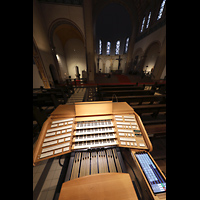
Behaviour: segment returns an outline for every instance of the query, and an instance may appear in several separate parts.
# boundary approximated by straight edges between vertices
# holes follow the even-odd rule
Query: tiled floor
[[[86,88],[74,88],[74,95],[73,93],[69,99],[68,98],[67,104],[70,103],[78,102],[82,102],[86,91]]]
[[[47,175],[44,181],[43,185],[37,198],[35,199],[42,200],[52,200],[55,192],[58,181],[61,171],[62,167],[59,164],[59,159],[58,157],[53,159],[53,163],[52,163]],[[43,160],[45,161],[41,161],[38,166],[33,167],[33,193],[35,192],[36,184],[38,184],[38,181],[43,171],[48,160]],[[61,158],[61,163],[63,163],[64,162],[64,158]]]

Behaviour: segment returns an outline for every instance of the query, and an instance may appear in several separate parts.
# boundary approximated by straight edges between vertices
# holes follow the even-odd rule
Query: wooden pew
[[[119,102],[126,102],[130,104],[131,105],[135,105],[135,104],[139,105],[148,103],[150,104],[154,104],[156,102],[162,103],[166,103],[166,95],[139,95],[137,96],[117,96],[118,103]],[[109,97],[103,97],[103,100],[109,100],[116,99],[111,96],[107,96]]]
[[[146,125],[145,128],[149,136],[150,137],[154,136],[152,137],[162,136],[166,135],[166,123],[164,124],[158,124]]]
[[[166,104],[153,104],[151,105],[141,105],[131,106],[135,111],[135,112],[141,116],[142,116],[143,113],[153,113],[152,116],[154,118],[156,118],[159,112],[166,112]]]
[[[33,106],[39,107],[40,110],[44,110],[41,108],[44,107],[54,106],[55,109],[59,104],[58,100],[57,99],[53,93],[48,93],[48,92],[46,93],[34,93],[33,96]]]
[[[102,99],[103,101],[104,97],[109,97],[115,95],[118,97],[119,96],[134,96],[138,95],[136,96],[141,95],[154,95],[155,91],[156,90],[107,90],[109,91],[104,91],[100,92],[100,93],[99,97],[101,101]]]
[[[129,85],[114,85],[110,86],[97,86],[97,91],[100,92],[110,90],[144,90],[144,86]]]

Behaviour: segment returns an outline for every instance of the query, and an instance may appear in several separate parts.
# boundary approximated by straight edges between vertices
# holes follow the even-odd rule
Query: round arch
[[[153,42],[149,44],[149,45],[146,49],[144,55],[144,61],[143,70],[146,70],[146,72],[150,72],[152,68],[154,68],[157,58],[159,55],[159,53],[161,49],[161,45],[160,41],[153,41]]]
[[[76,29],[81,36],[82,42],[83,40],[84,48],[85,46],[85,37],[83,33],[77,24],[71,20],[64,18],[61,18],[54,20],[49,27],[48,34],[50,45],[53,51],[55,48],[55,46],[53,40],[53,35],[55,30],[60,26],[66,24],[66,25],[70,25]]]
[[[151,42],[146,48],[144,52],[144,56],[146,56],[147,53],[152,46],[153,45],[158,44],[159,48],[158,52],[159,51],[160,53],[161,47],[161,42],[159,40],[155,40]]]

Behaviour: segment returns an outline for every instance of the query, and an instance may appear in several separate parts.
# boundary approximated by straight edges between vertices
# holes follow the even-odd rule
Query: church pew
[[[48,89],[41,87],[39,88],[41,88],[41,92],[44,94],[46,93],[53,94],[58,101],[62,104],[68,103],[67,102],[68,99],[71,95],[68,90],[64,90],[63,87],[59,86],[56,87],[58,88],[52,88]]]
[[[105,91],[98,93],[100,94],[99,96],[100,100],[104,99],[104,97],[109,97],[115,95],[118,97],[119,96],[129,96],[144,95],[154,95],[155,91],[156,90],[107,90],[109,91]]]
[[[147,132],[150,137],[153,136],[153,137],[162,136],[166,135],[166,123],[164,124],[159,124],[145,125],[145,128]]]
[[[103,86],[97,86],[97,91],[100,92],[110,90],[143,90],[144,88],[144,86],[129,85],[115,85],[111,86],[105,86],[107,87]]]
[[[135,112],[141,116],[143,115],[141,114],[148,113],[154,113],[151,116],[154,118],[156,118],[160,111],[161,112],[166,112],[166,104],[153,104],[151,105],[139,105],[131,106],[134,110]]]
[[[130,104],[131,105],[135,105],[137,103],[139,105],[141,105],[143,103],[148,103],[149,101],[149,104],[155,104],[153,103],[157,102],[161,103],[159,102],[165,103],[166,101],[166,95],[139,95],[137,96],[117,96],[118,103],[119,102],[126,102]],[[103,97],[103,100],[111,100],[114,98],[111,96],[107,97]]]
[[[36,93],[38,94],[34,94],[33,97],[33,106],[39,107],[40,110],[44,110],[41,108],[44,107],[54,106],[55,109],[59,104],[58,100],[57,99],[54,94],[50,93]]]

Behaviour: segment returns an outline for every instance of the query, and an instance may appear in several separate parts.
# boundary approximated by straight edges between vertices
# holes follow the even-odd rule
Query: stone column
[[[164,69],[166,65],[166,36],[165,36],[161,49],[161,50],[155,64],[154,68],[153,75],[152,79],[155,80],[159,80]]]
[[[93,24],[92,7],[92,0],[84,0],[83,2],[84,20],[85,25],[85,29],[86,51],[86,60],[87,64],[88,80],[90,82],[94,82],[94,75],[95,71],[94,67],[95,67],[94,45],[93,30]]]

